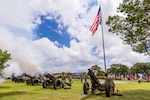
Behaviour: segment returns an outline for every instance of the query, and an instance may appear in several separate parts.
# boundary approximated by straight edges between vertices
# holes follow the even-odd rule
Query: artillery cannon
[[[22,77],[21,75],[19,76],[14,76],[12,77],[12,81],[16,82],[17,83],[23,83],[25,81]]]
[[[92,70],[90,69],[88,69],[88,75],[90,76],[91,84],[91,88],[89,87],[89,83],[85,80],[84,84],[83,85],[83,90],[84,94],[88,94],[89,89],[90,89],[92,90],[92,94],[96,89],[100,91],[105,91],[107,97],[110,97],[110,92],[113,91],[114,91],[114,86],[115,88],[114,81],[113,83],[112,79],[108,78],[106,78],[104,84],[101,84],[94,74]]]
[[[57,90],[57,89],[61,88],[61,80],[60,82],[59,77],[55,77],[50,74],[45,74],[47,75],[43,75],[47,78],[43,81],[43,88],[48,88],[53,86],[53,88]]]
[[[41,79],[42,76],[37,77],[33,76],[28,76],[28,80],[27,78],[26,83],[27,85],[31,85],[35,86],[41,84],[43,81],[43,79]]]
[[[39,84],[40,83],[40,79],[39,81],[38,77],[32,76],[25,73],[24,73],[21,75],[15,76],[13,73],[12,77],[12,81],[16,82],[17,83],[22,83],[26,82],[27,85],[33,85],[34,86]]]
[[[17,83],[24,83],[26,81],[26,77],[29,76],[25,73],[24,73],[21,75],[15,76],[13,73],[11,78],[12,80],[13,81]]]

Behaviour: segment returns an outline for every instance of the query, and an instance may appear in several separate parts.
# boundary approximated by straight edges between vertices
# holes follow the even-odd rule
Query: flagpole
[[[102,15],[101,4],[100,2],[100,6],[98,12],[94,21],[91,27],[90,26],[90,30],[92,33],[93,36],[96,31],[97,31],[99,24],[101,24],[102,38],[103,51],[104,61],[105,73],[106,71],[106,63],[105,50],[104,38],[103,29]]]
[[[105,50],[104,37],[103,30],[103,26],[102,13],[102,9],[100,8],[101,9],[101,13],[100,11],[101,15],[101,25],[102,35],[102,39],[103,51],[104,61],[104,65],[105,71],[106,73],[106,63]],[[100,2],[100,6],[101,7],[101,3]]]

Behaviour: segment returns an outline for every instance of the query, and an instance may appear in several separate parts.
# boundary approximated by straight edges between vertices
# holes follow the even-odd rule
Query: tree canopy
[[[106,22],[106,24],[110,27],[109,31],[113,33],[115,33],[120,36],[123,41],[123,43],[130,45],[134,51],[140,53],[144,53],[148,55],[150,55],[150,0],[123,0],[123,3],[119,5],[119,6],[117,9],[118,13],[119,11],[118,15],[110,16],[108,18]]]
[[[11,59],[10,55],[11,56],[7,51],[5,51],[3,52],[0,48],[0,74],[2,74],[2,70],[7,66],[4,65],[7,61]]]
[[[150,63],[138,63],[134,64],[131,68],[131,72],[134,73],[143,73],[150,74]]]
[[[120,64],[112,64],[109,69],[107,69],[108,74],[109,73],[116,74],[125,74],[129,73],[129,69],[126,65]]]

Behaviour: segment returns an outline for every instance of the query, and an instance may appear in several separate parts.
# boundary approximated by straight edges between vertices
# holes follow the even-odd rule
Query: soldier
[[[97,76],[97,72],[98,73],[95,67],[93,70],[94,75]]]
[[[83,74],[84,73],[80,73],[80,78],[82,84],[84,76]]]
[[[72,77],[70,73],[68,74],[68,78],[70,85],[72,82]]]
[[[62,88],[64,88],[64,84],[66,83],[66,77],[64,71],[61,76],[61,78]]]
[[[106,79],[105,80],[105,84],[107,81],[110,85],[110,90],[112,94],[114,93],[115,89],[115,85],[113,81],[110,77],[109,78],[107,72],[105,75]]]
[[[39,78],[38,76],[39,80],[40,81],[38,82],[43,83],[44,79],[44,76],[41,74],[39,74]]]

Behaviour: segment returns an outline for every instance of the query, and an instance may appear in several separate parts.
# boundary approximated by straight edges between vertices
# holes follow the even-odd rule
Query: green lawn
[[[10,80],[7,80],[1,84],[0,85],[0,100],[150,100],[149,93],[150,95],[150,83],[144,83],[138,84],[138,82],[120,81],[115,81],[116,85],[116,89],[120,90],[122,92],[123,96],[116,96],[106,97],[104,93],[99,91],[97,91],[97,94],[93,94],[89,93],[88,95],[82,95],[82,90],[83,84],[79,81],[81,80],[75,79],[77,80],[73,80],[72,88],[70,89],[61,89],[57,90],[49,89],[43,89],[42,86],[33,86],[27,85],[24,83],[15,83]]]

